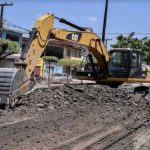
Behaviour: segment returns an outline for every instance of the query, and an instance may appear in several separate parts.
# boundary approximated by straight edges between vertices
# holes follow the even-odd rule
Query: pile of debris
[[[83,85],[69,85],[52,87],[48,89],[46,88],[37,89],[28,94],[23,96],[19,103],[19,105],[29,107],[51,108],[57,110],[63,107],[68,107],[72,108],[81,107],[84,105],[95,106],[93,105],[98,105],[102,106],[104,104],[110,105],[114,105],[129,106],[139,109],[148,109],[149,111],[150,104],[149,100],[144,98],[142,95],[135,95],[124,88],[112,88],[108,86],[100,85],[89,85],[85,84]]]

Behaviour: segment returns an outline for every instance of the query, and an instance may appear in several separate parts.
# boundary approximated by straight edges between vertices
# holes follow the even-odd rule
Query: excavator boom
[[[27,43],[28,47],[26,48],[26,52],[24,53],[25,57],[23,61],[24,63],[25,65],[26,63],[25,71],[29,77],[31,76],[36,65],[38,61],[38,60],[42,54],[46,47],[49,39],[50,33],[53,28],[54,24],[54,15],[52,15],[48,14],[43,16],[36,21],[35,26],[33,29],[34,35],[32,38],[31,42],[28,45]]]

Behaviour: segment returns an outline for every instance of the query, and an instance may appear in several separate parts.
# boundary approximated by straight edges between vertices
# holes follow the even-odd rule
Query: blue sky
[[[56,14],[56,16],[65,18],[72,22],[73,22],[80,26],[87,27],[92,27],[96,33],[101,33],[102,30],[103,18],[105,0],[49,0],[1,0],[1,2],[13,2],[13,7],[6,7],[4,13],[4,18],[9,21],[17,25],[28,29],[32,28],[36,19],[42,15],[48,13],[52,13]],[[150,12],[150,0],[109,0],[108,22],[107,23],[107,33],[128,33],[132,32],[141,33],[150,33],[150,16],[149,18]],[[105,38],[110,38],[114,39],[108,44],[114,43],[117,34],[107,34]],[[69,29],[68,27],[61,24],[56,21],[55,23],[55,27],[60,27],[64,28]],[[142,35],[135,35],[139,37],[149,36],[149,34]]]

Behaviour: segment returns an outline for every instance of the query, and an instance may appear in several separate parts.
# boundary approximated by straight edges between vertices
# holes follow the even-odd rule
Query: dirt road
[[[38,89],[22,97],[17,107],[10,110],[0,110],[0,149],[5,150],[46,150],[50,149],[71,150],[82,150],[80,149],[93,150],[109,149],[118,150],[126,149],[139,150],[150,150],[150,123],[149,119],[150,109],[150,100],[140,95],[132,95],[129,90],[120,88],[114,89],[106,86],[94,85],[70,85],[68,86],[62,86],[52,87],[49,89],[44,88]]]

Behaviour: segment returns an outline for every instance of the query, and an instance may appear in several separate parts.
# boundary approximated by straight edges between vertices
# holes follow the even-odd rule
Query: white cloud
[[[95,22],[99,21],[98,20],[98,18],[93,16],[89,16],[88,19],[89,20]]]

